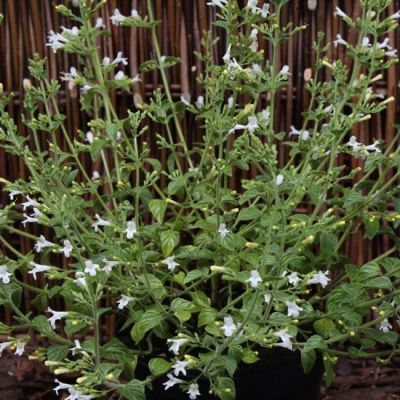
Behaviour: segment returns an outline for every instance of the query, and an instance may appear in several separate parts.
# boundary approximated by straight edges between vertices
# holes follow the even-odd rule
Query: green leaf
[[[235,400],[236,396],[236,391],[234,382],[231,378],[225,377],[217,377],[215,384],[215,391],[221,400]]]
[[[198,316],[198,327],[204,326],[207,325],[212,322],[215,321],[217,314],[215,310],[210,308],[211,309],[206,308],[202,310],[201,310]]]
[[[118,388],[118,391],[121,396],[128,400],[146,400],[144,384],[140,381],[136,379],[134,379],[127,384],[126,384]]]
[[[186,322],[187,321],[191,318],[191,312],[186,310],[179,310],[181,311],[176,311],[174,314],[178,320],[182,323]]]
[[[326,386],[329,387],[331,385],[335,375],[333,363],[330,361],[329,354],[325,353],[323,355],[323,361],[325,369],[326,375],[325,374],[326,380],[325,378]]]
[[[329,257],[333,255],[338,244],[338,240],[335,234],[334,234],[330,232],[322,232],[320,236],[320,246],[321,254],[326,257]]]
[[[164,200],[154,199],[149,202],[149,207],[152,214],[157,221],[160,225],[163,221],[165,213],[167,206],[166,202]]]
[[[137,343],[139,343],[143,338],[146,332],[144,328],[140,323],[141,322],[138,322],[134,324],[130,332],[130,335],[133,340]]]
[[[148,365],[151,372],[154,376],[162,375],[168,372],[171,368],[171,363],[166,360],[162,358],[154,358],[149,361]]]
[[[153,309],[149,309],[144,313],[139,321],[135,323],[131,330],[131,337],[136,343],[140,342],[146,333],[147,332],[155,327],[160,324],[163,320],[163,314],[159,310]]]
[[[327,349],[327,345],[321,336],[317,335],[313,335],[308,339],[303,348],[305,352],[312,350],[317,350],[315,349],[321,350],[325,350]]]
[[[190,294],[195,304],[202,307],[208,307],[211,305],[211,301],[209,297],[206,296],[204,292],[200,291],[197,291]]]
[[[331,334],[336,328],[335,324],[332,320],[325,318],[321,318],[323,319],[316,320],[313,325],[314,329],[318,335],[319,335],[324,338],[328,338]]]
[[[253,351],[248,348],[246,348],[243,350],[242,361],[247,364],[252,364],[258,361],[259,359],[259,358]]]
[[[53,344],[55,345],[50,345],[47,350],[47,359],[51,361],[61,361],[67,357],[69,351],[69,347],[67,346],[61,345],[57,345]]]
[[[34,329],[45,336],[54,336],[55,334],[49,323],[47,319],[44,315],[42,315],[35,317],[32,321],[32,325],[33,329]]]
[[[378,232],[379,230],[379,225],[380,227],[379,221],[375,218],[371,219],[373,218],[366,217],[364,221],[365,229],[365,233],[367,238],[371,240],[372,239],[373,239]]]
[[[93,142],[90,146],[90,154],[93,162],[94,161],[98,158],[98,157],[104,146],[104,141],[99,139],[97,139],[93,141]]]
[[[182,298],[176,298],[172,301],[171,306],[171,310],[175,312],[176,311],[191,311],[195,310],[196,306],[195,308],[194,304],[187,300]]]
[[[254,207],[249,207],[241,210],[239,213],[238,217],[238,221],[247,221],[260,218],[262,213],[261,212],[257,207],[253,206]]]
[[[304,372],[308,374],[312,369],[315,363],[316,359],[316,354],[315,350],[311,350],[305,351],[303,348],[301,351],[301,362]]]
[[[170,255],[179,242],[179,233],[175,231],[169,230],[170,231],[165,231],[161,232],[160,236],[161,244],[162,251],[164,256],[167,257]]]

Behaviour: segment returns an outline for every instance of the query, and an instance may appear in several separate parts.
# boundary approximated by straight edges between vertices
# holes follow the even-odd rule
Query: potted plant
[[[362,0],[360,17],[354,20],[337,7],[336,16],[359,35],[357,41],[348,43],[339,34],[333,45],[344,46],[351,65],[327,57],[328,46],[321,33],[315,46],[316,63],[306,85],[311,97],[301,125],[287,133],[276,130],[278,115],[275,108],[277,92],[292,78],[288,67],[280,64],[280,46],[306,26],[281,25],[281,13],[289,0],[276,0],[266,3],[250,0],[241,8],[235,0],[212,0],[208,4],[216,13],[216,26],[227,42],[205,33],[199,57],[205,68],[197,79],[202,92],[193,102],[185,94],[177,101],[171,97],[167,69],[180,61],[160,52],[151,0],[147,1],[147,16],[134,11],[127,17],[116,9],[108,22],[98,16],[106,1],[81,0],[55,6],[70,21],[70,27],[49,34],[48,46],[55,52],[75,53],[77,62],[61,75],[67,90],[80,90],[81,111],[87,115],[87,128],[70,133],[58,103],[61,82],[47,78],[46,60],[35,55],[28,65],[32,80],[24,81],[23,123],[29,128],[29,136],[22,136],[6,108],[13,95],[2,91],[0,100],[1,146],[9,153],[22,159],[30,175],[11,182],[4,177],[0,180],[11,201],[0,210],[0,230],[35,241],[32,250],[24,254],[1,234],[0,239],[4,249],[0,259],[0,304],[13,311],[15,324],[0,326],[1,333],[9,337],[0,349],[12,348],[20,356],[30,337],[15,336],[16,328],[39,333],[49,343],[29,356],[45,363],[57,375],[55,392],[68,394],[68,399],[108,398],[115,391],[122,398],[140,400],[147,398],[294,399],[317,397],[317,393],[301,392],[305,385],[318,389],[322,363],[328,384],[332,381],[337,356],[376,358],[384,362],[399,352],[398,335],[392,328],[398,319],[400,264],[396,231],[400,222],[398,133],[392,142],[363,143],[350,130],[385,109],[394,98],[385,98],[374,88],[387,69],[399,60],[386,35],[397,27],[400,14],[386,15],[391,0]],[[110,34],[105,27],[111,23],[118,29],[147,28],[154,44],[153,58],[140,66],[142,74],[159,72],[163,85],[146,101],[135,95],[135,107],[117,109],[110,98],[114,90],[132,92],[141,77],[130,77],[124,68],[128,61],[123,54],[99,54],[99,39]],[[363,265],[355,265],[345,254],[343,245],[351,233],[362,229],[368,242],[383,234],[392,246]],[[202,133],[201,141],[188,145],[182,127],[182,116],[190,112]],[[103,337],[100,327],[107,316],[117,317],[119,324],[115,337]],[[33,292],[36,314],[28,313],[20,306],[23,289]],[[157,149],[167,156],[163,164],[146,142],[157,139]],[[262,38],[272,46],[272,56],[267,58],[258,45]],[[222,60],[213,58],[215,46],[225,47]],[[97,164],[96,170],[83,161],[83,154]],[[37,236],[30,231],[31,225],[43,228]],[[282,151],[288,154],[287,163],[280,163]],[[277,381],[283,392],[275,392]]]

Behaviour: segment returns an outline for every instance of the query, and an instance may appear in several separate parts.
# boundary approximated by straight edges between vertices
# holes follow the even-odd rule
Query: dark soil
[[[329,389],[321,388],[321,400],[400,400],[400,358],[396,358],[390,366],[380,366],[370,360],[366,362],[342,360],[338,363],[337,376],[333,384]],[[37,362],[29,361],[24,357],[17,357],[5,351],[0,358],[0,399],[13,400],[54,400],[62,398],[55,395],[53,390],[54,384],[54,378],[43,365]]]

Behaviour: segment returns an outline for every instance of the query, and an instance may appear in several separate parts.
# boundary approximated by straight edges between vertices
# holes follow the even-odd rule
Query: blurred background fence
[[[48,70],[51,78],[57,78],[64,71],[77,64],[76,58],[60,51],[55,54],[46,46],[48,30],[60,31],[61,26],[71,27],[71,23],[54,11],[54,3],[67,3],[61,0],[0,0],[0,11],[4,16],[4,21],[0,28],[0,79],[6,91],[16,93],[9,110],[18,124],[21,134],[27,133],[20,117],[23,88],[23,79],[28,77],[28,59],[36,52],[48,59]],[[310,74],[315,57],[312,51],[312,44],[319,31],[325,32],[327,42],[332,42],[338,32],[350,43],[356,40],[355,33],[347,28],[341,19],[333,16],[336,5],[355,18],[360,12],[359,0],[290,0],[283,13],[283,23],[291,21],[296,25],[308,25],[308,29],[299,33],[281,50],[281,65],[289,65],[291,73],[288,86],[280,91],[277,97],[276,114],[276,130],[288,131],[291,124],[300,127],[301,113],[306,108],[309,96],[304,87],[304,81]],[[169,79],[174,97],[178,98],[182,95],[193,100],[201,93],[195,77],[202,71],[203,65],[194,55],[194,51],[201,51],[201,40],[205,31],[211,29],[217,35],[221,33],[212,24],[216,9],[207,5],[208,0],[154,0],[156,19],[162,21],[157,31],[162,48],[162,54],[180,57],[182,62],[169,70]],[[104,37],[99,45],[102,56],[114,57],[121,50],[130,60],[124,72],[134,77],[138,74],[140,64],[153,57],[150,33],[146,30],[117,27],[110,24],[109,18],[115,8],[119,8],[122,14],[129,15],[132,8],[136,8],[141,16],[147,15],[146,0],[109,0],[101,15],[112,33],[110,37]],[[361,142],[372,143],[374,139],[392,140],[395,132],[394,124],[399,121],[399,66],[393,66],[374,90],[388,96],[395,96],[398,101],[389,104],[388,110],[357,126],[352,134],[356,135]],[[149,96],[155,88],[161,85],[160,77],[155,73],[141,74],[142,82],[136,85],[131,93],[116,93],[113,98],[117,110],[134,109],[136,102]],[[70,90],[63,84],[59,102],[61,110],[68,116],[66,123],[71,136],[76,135],[77,129],[87,130],[85,116],[79,112],[79,92],[75,89]],[[346,245],[347,254],[357,263],[361,263],[389,246],[383,238],[371,242],[362,240],[362,231],[351,236]],[[0,176],[12,180],[18,177],[25,177],[27,173],[21,161],[6,154],[0,148]],[[184,123],[185,132],[189,145],[201,137],[201,131],[189,117]],[[154,131],[162,132],[162,127],[152,125],[149,130],[152,134],[145,138],[160,160],[166,161],[166,154],[156,154]],[[32,248],[32,242],[26,239],[9,237],[24,254]],[[217,63],[227,49],[222,36],[213,55]],[[328,52],[329,58],[344,57],[344,46],[331,47]],[[399,48],[400,39],[398,32],[389,34],[392,47]],[[400,7],[400,0],[393,0],[388,12],[395,13]],[[271,49],[268,44],[260,40],[266,58],[270,57]],[[8,203],[7,193],[0,193],[1,205]],[[31,310],[30,297],[25,293],[26,310]],[[85,160],[88,168],[100,169],[89,160]],[[266,95],[259,101],[259,107],[264,107]],[[282,150],[280,162],[284,162],[287,153]],[[235,176],[230,184],[235,187]],[[241,98],[242,103],[247,103],[246,98]],[[239,1],[243,7],[247,1]],[[7,314],[5,319],[9,320],[11,316]],[[107,331],[112,332],[112,327],[108,327]],[[36,228],[29,227],[35,233]]]

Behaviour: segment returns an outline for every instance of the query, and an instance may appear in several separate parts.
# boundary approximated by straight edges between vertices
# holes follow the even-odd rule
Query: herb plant
[[[0,103],[1,147],[24,162],[30,175],[12,182],[3,177],[1,183],[10,200],[0,211],[0,230],[31,239],[34,247],[25,254],[0,235],[4,250],[0,256],[0,305],[13,311],[14,325],[0,324],[0,332],[10,338],[0,345],[0,352],[10,347],[20,356],[29,340],[13,333],[37,331],[48,345],[33,352],[30,357],[46,363],[56,375],[71,374],[78,377],[74,385],[56,379],[56,392],[69,392],[68,399],[95,399],[117,391],[122,398],[142,400],[155,379],[163,378],[166,391],[176,384],[192,399],[201,398],[199,381],[206,378],[210,391],[222,400],[235,400],[235,372],[245,363],[257,363],[261,350],[278,346],[301,353],[302,368],[310,372],[319,354],[323,359],[328,385],[332,380],[337,356],[376,358],[385,362],[399,352],[398,335],[392,328],[398,320],[400,263],[397,229],[400,222],[398,134],[392,142],[363,143],[350,133],[354,126],[384,111],[392,100],[375,91],[376,84],[399,59],[386,35],[397,28],[400,14],[388,15],[389,0],[361,0],[362,14],[354,20],[337,7],[337,18],[359,34],[356,42],[349,43],[338,34],[333,46],[345,46],[348,63],[328,58],[325,36],[320,34],[314,48],[317,60],[306,86],[311,98],[301,124],[287,132],[276,131],[277,120],[286,117],[275,112],[276,96],[292,77],[288,66],[280,65],[280,47],[305,26],[281,25],[281,14],[288,0],[250,1],[241,8],[236,0],[212,0],[207,4],[215,10],[217,31],[226,39],[226,51],[221,61],[213,57],[215,46],[225,47],[225,42],[206,32],[200,57],[205,71],[197,77],[204,93],[192,102],[186,95],[174,100],[169,87],[168,72],[180,60],[161,53],[151,1],[147,0],[147,16],[134,11],[126,17],[116,9],[108,22],[98,16],[106,1],[80,0],[56,6],[57,11],[67,18],[71,27],[49,33],[48,44],[52,50],[76,55],[77,63],[55,80],[48,80],[45,60],[35,55],[28,66],[32,79],[24,82],[23,122],[29,129],[29,136],[22,136],[6,109],[13,95],[2,90]],[[154,57],[141,65],[141,74],[159,73],[163,85],[148,99],[137,98],[130,109],[116,109],[110,97],[116,91],[132,92],[142,79],[123,72],[128,61],[123,54],[99,54],[98,42],[112,23],[121,29],[146,28],[153,41]],[[363,265],[355,265],[346,257],[343,246],[348,236],[362,228],[368,242],[383,234],[392,246]],[[81,109],[89,121],[83,131],[69,132],[59,101],[61,88],[79,90]],[[191,113],[202,134],[202,140],[189,146],[183,131],[181,119]],[[111,315],[119,322],[114,338],[102,338],[100,326]],[[23,289],[36,295],[32,302],[38,312],[27,314],[21,306]],[[158,149],[168,155],[164,164],[147,145],[148,138],[157,138]],[[258,46],[262,37],[274,49],[269,60]],[[148,366],[147,378],[139,379],[135,372],[144,359]],[[99,170],[92,169],[83,159],[97,162]],[[289,155],[285,164],[280,163],[282,152]],[[237,190],[230,187],[231,177],[236,178]]]

